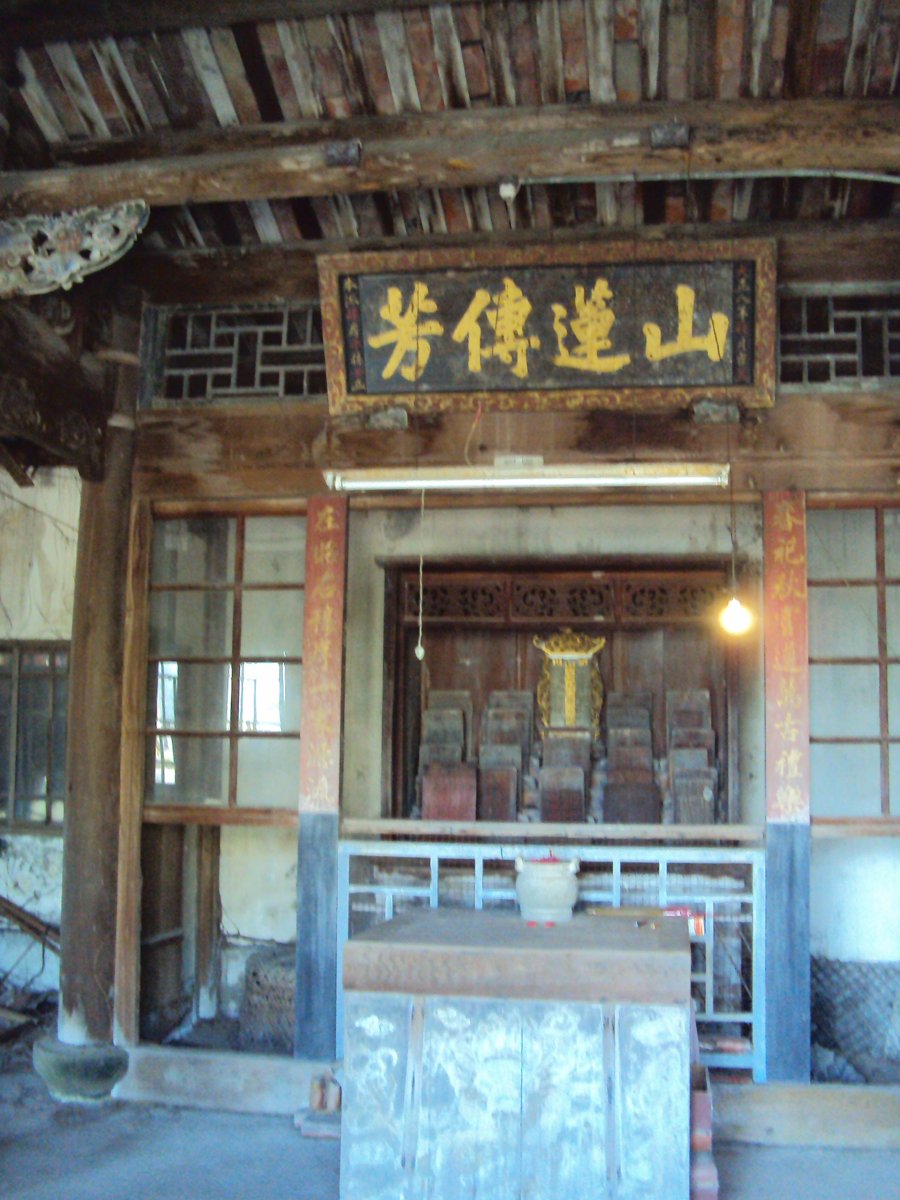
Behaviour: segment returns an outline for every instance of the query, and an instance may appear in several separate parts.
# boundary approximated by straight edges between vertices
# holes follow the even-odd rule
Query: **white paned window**
[[[296,807],[298,801],[306,519],[302,516],[199,516],[155,521],[150,580],[147,758],[144,802],[182,807],[275,809]]]
[[[858,818],[900,815],[900,546],[900,509],[873,505],[858,508],[808,510],[808,536],[811,780],[811,811],[816,818]]]

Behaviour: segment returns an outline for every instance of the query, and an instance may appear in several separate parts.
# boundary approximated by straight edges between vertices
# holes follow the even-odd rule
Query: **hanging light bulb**
[[[728,602],[719,614],[719,621],[721,626],[729,635],[738,636],[748,632],[753,623],[753,614],[739,599],[736,595],[732,595]]]
[[[741,601],[737,596],[736,577],[736,528],[733,465],[731,459],[731,429],[729,425],[728,435],[729,447],[730,524],[731,558],[731,596],[719,614],[719,622],[724,631],[731,636],[740,636],[748,632],[754,621],[753,613]]]

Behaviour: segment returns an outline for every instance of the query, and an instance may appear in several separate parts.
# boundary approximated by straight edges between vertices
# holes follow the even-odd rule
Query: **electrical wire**
[[[421,492],[420,505],[420,517],[419,538],[420,546],[419,555],[418,586],[419,590],[418,599],[418,638],[414,653],[417,660],[421,663],[425,657],[425,649],[423,643],[423,604],[424,582],[424,530],[425,492],[424,487]]]

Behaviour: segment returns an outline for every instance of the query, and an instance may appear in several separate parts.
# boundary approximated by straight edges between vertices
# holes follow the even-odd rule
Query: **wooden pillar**
[[[107,1095],[128,1064],[127,1052],[112,1045],[118,860],[121,705],[124,628],[124,571],[128,547],[136,374],[133,368],[118,367],[115,412],[107,428],[106,473],[102,482],[85,482],[82,487],[70,662],[64,831],[59,1010],[56,1042],[46,1041],[35,1046],[35,1065],[56,1096],[69,1099],[100,1098]]]
[[[809,910],[810,836],[808,619],[805,501],[803,492],[771,492],[764,496],[764,582],[767,862],[766,1042],[767,1079],[809,1081],[810,1072],[810,939]]]
[[[301,739],[297,898],[298,905],[295,1056],[331,1060],[336,1054],[337,876],[343,695],[343,645],[346,574],[347,506],[346,498],[312,497],[308,504],[303,664],[304,686]]]

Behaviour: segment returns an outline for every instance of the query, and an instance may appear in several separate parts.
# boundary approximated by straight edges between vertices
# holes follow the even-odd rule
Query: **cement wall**
[[[486,562],[507,557],[648,555],[665,557],[730,553],[729,510],[723,505],[553,507],[441,510],[427,505],[423,525],[418,509],[353,511],[350,517],[347,613],[346,679],[342,811],[348,816],[375,817],[382,815],[380,790],[383,659],[384,581],[377,558],[437,557],[478,557]],[[761,638],[758,625],[742,645],[740,715],[740,788],[743,821],[762,822],[765,813]],[[755,578],[759,581],[762,545],[760,510],[742,506],[738,513],[739,552],[756,567]],[[762,612],[759,587],[751,598],[757,612]]]
[[[0,640],[70,640],[71,632],[80,494],[80,479],[74,470],[39,471],[33,488],[18,488],[8,480],[0,489]],[[0,851],[0,892],[47,921],[60,922],[62,867],[62,838],[58,835],[11,835],[3,835]],[[0,927],[0,980],[8,974],[10,982],[39,989],[58,988],[58,960],[20,932]]]

